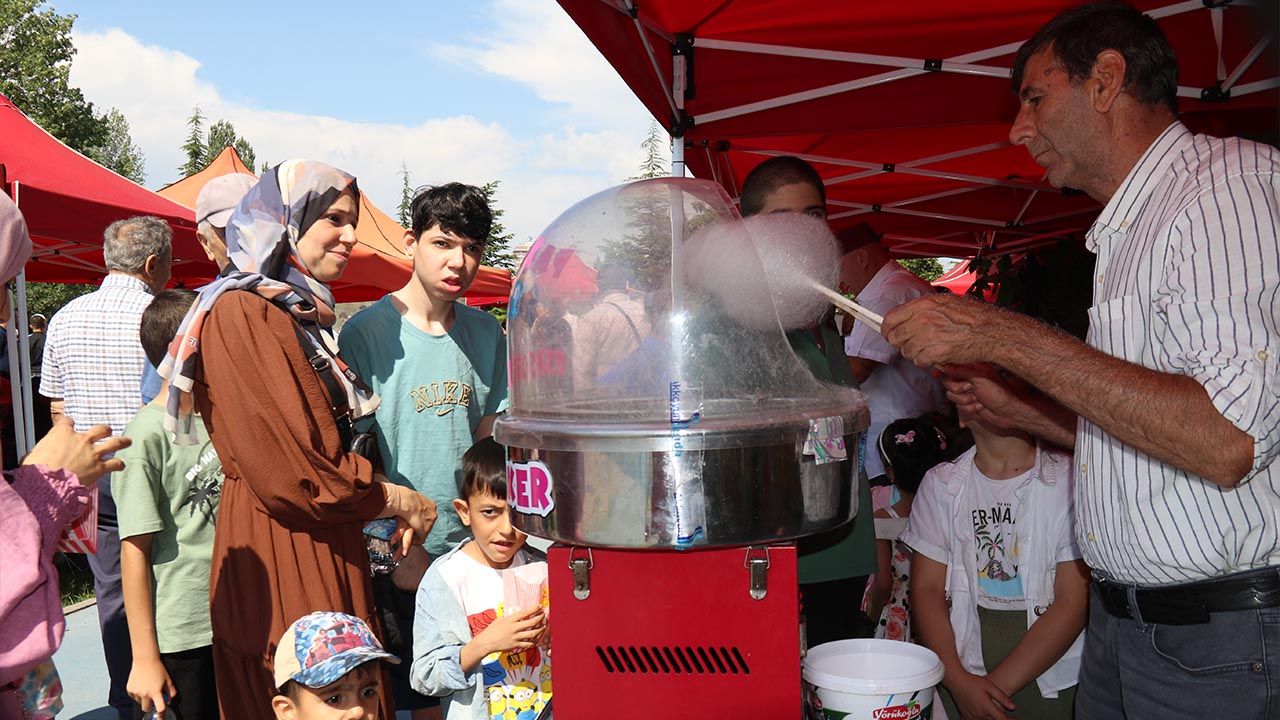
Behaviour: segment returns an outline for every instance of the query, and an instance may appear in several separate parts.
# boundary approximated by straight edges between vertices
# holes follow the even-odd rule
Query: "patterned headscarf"
[[[312,343],[329,357],[329,368],[347,394],[347,407],[353,420],[373,413],[379,401],[337,356],[337,346],[330,330],[335,321],[334,302],[330,288],[312,277],[298,255],[297,243],[315,221],[322,217],[345,190],[359,194],[355,178],[325,164],[307,160],[290,160],[266,172],[237,205],[226,228],[228,255],[234,270],[203,288],[181,325],[158,372],[170,380],[165,426],[181,445],[197,442],[190,416],[180,416],[180,395],[191,391],[195,375],[201,330],[216,299],[229,290],[252,291],[290,312],[304,327],[313,323],[319,331],[306,333]]]

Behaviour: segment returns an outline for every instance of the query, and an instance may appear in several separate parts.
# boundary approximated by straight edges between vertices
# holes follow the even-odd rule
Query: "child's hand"
[[[493,652],[507,652],[532,648],[545,628],[545,618],[541,607],[529,612],[519,609],[514,609],[508,614],[493,620],[474,640],[482,644],[486,656]]]
[[[144,712],[150,712],[154,707],[158,717],[162,717],[167,707],[166,695],[170,700],[177,695],[177,688],[159,659],[148,661],[135,659],[127,683],[126,689],[129,696],[139,704]]]
[[[1005,710],[1014,711],[1016,707],[1009,696],[986,677],[965,673],[964,676],[947,684],[947,688],[951,693],[964,720],[1010,720]]]

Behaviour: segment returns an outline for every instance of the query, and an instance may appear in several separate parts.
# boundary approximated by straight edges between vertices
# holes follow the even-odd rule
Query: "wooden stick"
[[[811,285],[830,299],[834,304],[846,311],[878,333],[880,331],[883,317],[869,310],[839,293],[817,282]]]

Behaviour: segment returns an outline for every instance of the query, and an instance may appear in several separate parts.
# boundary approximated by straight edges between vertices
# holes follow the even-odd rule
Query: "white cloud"
[[[201,61],[179,50],[147,44],[120,29],[72,33],[78,53],[70,78],[98,108],[118,107],[130,121],[132,137],[146,155],[148,187],[158,187],[178,179],[177,167],[186,160],[180,148],[187,133],[186,120],[196,103],[210,119],[228,119],[253,145],[259,159],[274,163],[296,156],[327,161],[358,176],[363,190],[383,209],[392,213],[399,200],[401,162],[410,168],[414,185],[456,180],[478,184],[497,179],[502,181],[498,198],[507,228],[521,241],[537,234],[561,212],[587,195],[613,185],[635,172],[649,117],[616,75],[556,5],[541,9],[501,0],[494,9],[497,28],[479,49],[465,51],[486,70],[527,83],[548,101],[567,103],[576,123],[539,136],[522,137],[497,123],[465,115],[431,118],[415,126],[357,121],[289,112],[287,108],[254,107],[228,100],[218,88],[200,78]]]

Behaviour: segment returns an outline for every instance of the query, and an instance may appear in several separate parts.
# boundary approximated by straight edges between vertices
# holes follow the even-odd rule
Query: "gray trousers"
[[[1162,720],[1221,718],[1260,720],[1280,718],[1280,608],[1213,613],[1209,623],[1196,625],[1147,624],[1140,619],[1117,618],[1107,613],[1096,592],[1091,592],[1090,614],[1076,706],[1077,719],[1085,720],[1158,718]]]
[[[127,695],[126,686],[132,663],[131,643],[123,602],[120,563],[120,542],[118,528],[98,526],[98,552],[87,556],[94,578],[97,610],[100,624],[104,654],[110,680],[108,703],[117,713],[120,720],[132,720],[133,700]]]

